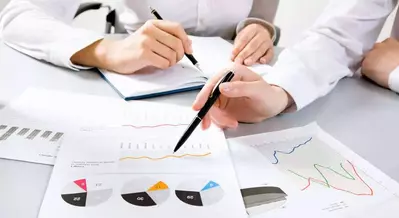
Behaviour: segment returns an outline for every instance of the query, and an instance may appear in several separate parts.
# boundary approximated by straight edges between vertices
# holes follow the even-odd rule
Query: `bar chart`
[[[19,125],[15,123],[11,124],[0,124],[0,158],[24,161],[45,164],[53,165],[57,154],[65,134],[64,131],[57,131],[52,127],[35,124],[29,125]]]
[[[17,137],[21,139],[32,140],[39,139],[43,140],[47,140],[50,142],[57,142],[61,139],[64,134],[65,133],[59,132],[55,132],[48,130],[44,130],[28,128],[13,126],[4,125],[0,125],[0,145],[2,141],[6,141],[12,138],[13,137]]]

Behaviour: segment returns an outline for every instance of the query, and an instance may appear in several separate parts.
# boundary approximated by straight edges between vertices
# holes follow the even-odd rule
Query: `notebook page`
[[[177,64],[165,70],[153,68],[145,68],[130,75],[122,75],[104,70],[100,70],[108,81],[118,90],[120,94],[126,97],[138,96],[146,94],[154,93],[173,90],[198,84],[199,85],[204,84],[206,80],[203,76],[202,73],[197,70],[188,59],[184,58]]]
[[[233,49],[233,45],[227,41],[219,37],[201,37],[189,36],[193,43],[192,44],[195,57],[198,61],[202,70],[207,77],[211,77],[213,75],[230,66],[232,62],[230,58],[231,58],[231,53]],[[264,75],[271,71],[272,67],[268,65],[260,64],[256,64],[248,68],[261,75]]]

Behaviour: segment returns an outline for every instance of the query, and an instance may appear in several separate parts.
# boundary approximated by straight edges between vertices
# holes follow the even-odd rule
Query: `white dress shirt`
[[[81,1],[77,0],[11,0],[0,16],[0,36],[6,44],[22,52],[35,58],[48,61],[57,65],[76,69],[81,67],[73,65],[70,60],[73,54],[103,37],[103,35],[88,30],[73,28],[70,24]],[[257,21],[269,21],[262,23],[272,31],[274,27],[270,24],[274,19],[278,4],[278,0],[234,0],[234,4],[232,0],[123,0],[118,8],[120,13],[118,19],[124,28],[129,32],[135,31],[148,20],[154,18],[150,12],[149,5],[154,8],[166,19],[181,23],[189,34],[203,36],[220,36],[226,39],[233,39],[235,35],[244,25],[239,25],[252,20]]]
[[[320,97],[325,95],[331,91],[340,79],[346,76],[352,76],[359,68],[364,55],[372,48],[377,39],[386,19],[396,6],[398,0],[335,0],[330,2],[326,9],[318,19],[314,26],[304,33],[298,43],[282,52],[274,68],[274,72],[266,76],[265,80],[272,84],[277,85],[285,89],[293,98],[298,109],[302,108]],[[390,76],[389,85],[392,90],[399,92],[399,70],[395,70]],[[399,32],[399,20],[396,24],[392,33]]]

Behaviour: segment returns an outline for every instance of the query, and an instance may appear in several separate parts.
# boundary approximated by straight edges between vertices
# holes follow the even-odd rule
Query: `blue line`
[[[293,153],[296,149],[306,144],[312,140],[312,137],[306,141],[305,142],[294,147],[293,148],[290,152],[286,152],[277,150],[275,150],[273,155],[275,159],[275,162],[272,162],[272,164],[277,164],[279,163],[279,159],[277,157],[277,153],[286,154],[288,155]]]

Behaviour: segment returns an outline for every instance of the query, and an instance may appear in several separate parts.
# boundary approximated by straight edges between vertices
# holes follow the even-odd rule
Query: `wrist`
[[[270,36],[270,39],[274,42],[276,38],[276,30],[273,24],[262,19],[258,18],[250,17],[251,18],[247,18],[239,23],[236,28],[236,34],[237,34],[246,27],[252,24],[257,24],[261,26],[267,30]]]
[[[293,106],[294,106],[295,103],[291,95],[282,88],[278,86],[272,85],[272,88],[275,90],[279,97],[281,101],[280,112],[281,112],[285,111]]]
[[[108,69],[110,64],[109,52],[110,48],[111,47],[113,42],[105,39],[102,39],[95,42],[81,50],[75,53],[71,58],[71,62],[74,64],[91,67],[96,67],[106,69]]]

